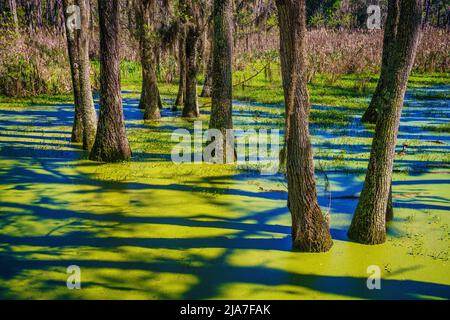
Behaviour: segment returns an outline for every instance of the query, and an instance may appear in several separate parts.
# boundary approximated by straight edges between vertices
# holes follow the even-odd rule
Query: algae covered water
[[[138,106],[138,97],[130,93],[124,95],[124,108],[128,134],[133,153],[132,162],[113,164],[97,164],[87,160],[80,146],[70,143],[73,106],[57,104],[0,104],[0,298],[96,299],[315,299],[393,299],[450,298],[449,256],[450,166],[450,134],[428,128],[448,124],[450,117],[449,99],[427,99],[427,95],[448,92],[450,87],[414,88],[406,97],[395,162],[394,191],[395,219],[389,225],[388,240],[384,245],[366,246],[350,242],[346,235],[361,189],[373,131],[359,123],[359,115],[352,116],[349,122],[340,122],[342,114],[352,112],[344,108],[317,106],[312,107],[319,120],[322,113],[335,114],[336,122],[312,124],[320,201],[324,211],[330,211],[334,246],[330,252],[323,254],[298,253],[291,249],[290,215],[286,207],[286,183],[282,174],[264,177],[253,170],[227,165],[197,164],[173,164],[170,157],[172,147],[171,134],[175,128],[192,128],[192,124],[164,109],[160,123],[144,122]],[[283,106],[235,101],[233,116],[237,128],[283,128]],[[81,290],[67,290],[67,266],[78,265],[81,271]],[[368,266],[377,265],[381,271],[381,290],[367,290]]]

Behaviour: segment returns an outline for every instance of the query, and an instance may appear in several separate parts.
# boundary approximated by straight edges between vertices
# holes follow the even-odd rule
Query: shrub
[[[20,97],[27,96],[33,96],[41,94],[59,94],[71,91],[71,81],[68,62],[67,61],[65,43],[60,39],[55,38],[50,35],[41,35],[25,36],[21,37],[17,34],[0,35],[0,94],[8,96]]]

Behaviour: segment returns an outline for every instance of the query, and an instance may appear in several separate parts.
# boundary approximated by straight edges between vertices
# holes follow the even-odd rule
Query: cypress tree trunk
[[[34,12],[36,19],[36,25],[38,28],[42,28],[43,27],[42,10],[41,1],[39,0],[34,0],[34,8],[35,12]]]
[[[16,0],[9,0],[9,9],[11,13],[12,18],[14,23],[15,31],[18,32],[19,30],[19,24],[17,12],[17,4]]]
[[[181,29],[178,42],[178,46],[179,54],[178,58],[179,64],[179,85],[177,97],[174,105],[172,109],[174,112],[179,108],[177,107],[184,105],[184,98],[186,94],[185,92],[186,88],[186,49],[185,51],[186,43],[185,45],[186,34],[185,27],[181,25]]]
[[[391,59],[390,55],[393,53],[393,48],[391,48],[393,41],[393,36],[395,32],[397,26],[397,22],[393,20],[386,19],[384,34],[383,45],[382,61],[381,66],[381,71],[377,86],[370,102],[369,106],[363,115],[361,121],[364,123],[376,124],[377,120],[377,116],[382,102],[382,96],[384,92],[386,85],[386,81],[389,76],[388,71],[388,65]],[[392,14],[397,15],[398,13],[398,9],[396,6],[392,6],[391,10],[396,11]]]
[[[74,111],[74,120],[73,124],[72,131],[71,141],[75,143],[79,143],[83,141],[83,128],[82,109],[80,103],[81,99],[80,86],[79,63],[79,59],[78,44],[75,37],[75,29],[65,27],[66,33],[68,53],[71,72],[72,85],[73,89],[75,110]],[[67,20],[67,8],[75,3],[75,0],[63,0],[63,9],[66,22]]]
[[[118,38],[119,24],[119,0],[98,0],[99,13],[100,35],[100,112],[98,128],[94,145],[90,155],[90,159],[95,161],[116,162],[130,159],[131,155],[131,151],[126,134],[122,105],[120,79],[119,44]]]
[[[81,28],[78,32],[79,53],[80,61],[79,59],[80,77],[80,102],[83,118],[83,149],[90,151],[94,143],[97,127],[97,117],[94,105],[90,80],[90,69],[89,46],[89,28],[90,6],[89,0],[78,0],[78,4],[80,8],[81,24]]]
[[[134,0],[127,0],[125,5],[127,14],[127,23],[129,32],[132,34],[136,27],[134,21],[133,12],[137,12],[135,10],[136,7],[135,6]]]
[[[333,243],[330,235],[328,222],[318,205],[312,148],[309,136],[309,118],[310,108],[306,77],[306,59],[305,46],[306,24],[306,9],[305,0],[276,0],[280,30],[280,52],[283,84],[286,107],[286,135],[287,155],[288,203],[292,218],[292,230],[293,246],[301,251],[312,252],[322,252],[327,251],[331,248]]]
[[[54,1],[51,1],[47,0],[46,2],[45,9],[45,13],[47,24],[52,27],[56,26],[55,25],[54,8]]]
[[[55,3],[54,10],[55,24],[56,30],[61,31],[59,32],[64,32],[64,12],[62,5],[62,1],[64,0],[56,0]]]
[[[150,120],[160,119],[160,113],[159,109],[160,99],[155,68],[155,51],[154,47],[155,43],[155,34],[151,24],[152,19],[155,13],[155,6],[156,2],[153,0],[138,0],[136,6],[136,16],[140,49],[140,53],[142,68],[142,79],[143,77],[141,97],[139,105],[140,108],[145,110],[143,119]]]
[[[437,1],[437,25],[436,25],[439,29],[440,24],[441,10],[440,2],[442,1],[438,0]]]
[[[184,106],[182,116],[191,118],[198,117],[200,113],[197,100],[197,77],[198,67],[197,63],[198,45],[199,36],[194,26],[190,25],[187,30],[186,43],[185,47],[186,49],[186,85],[184,101]]]
[[[26,1],[24,4],[24,13],[25,23],[28,29],[28,32],[31,34],[33,32],[34,28],[34,19],[33,10],[34,10],[33,6],[33,2],[29,1]]]
[[[386,80],[388,76],[388,69],[389,71],[388,65],[391,59],[390,55],[393,51],[393,48],[390,48],[393,42],[392,36],[395,32],[397,26],[395,21],[387,19],[385,25],[384,37],[383,44],[384,49],[382,55],[382,63],[380,76],[374,93],[368,108],[363,115],[361,121],[364,123],[376,124],[379,111],[378,111],[381,107],[382,99],[382,95],[384,94],[386,86]],[[393,219],[392,189],[390,186],[390,193],[388,198],[388,202],[386,214],[387,222]],[[395,5],[391,8],[396,12],[395,15],[397,14],[398,9]]]
[[[212,67],[213,61],[212,52],[210,52],[206,70],[204,82],[201,94],[200,96],[203,97],[211,97],[212,93],[213,78],[212,73],[213,65]]]
[[[364,185],[348,234],[351,239],[358,242],[368,244],[377,244],[385,242],[387,210],[392,178],[393,165],[398,131],[404,96],[409,75],[412,68],[419,39],[422,10],[422,0],[391,0],[388,4],[387,24],[391,24],[395,27],[386,31],[383,50],[389,50],[389,60],[384,66],[386,75],[382,93],[378,116],[367,173]]]
[[[193,7],[199,3],[196,3],[192,0],[188,0],[186,3],[186,9],[187,15],[191,18],[187,25],[185,49],[186,53],[186,87],[184,101],[184,107],[182,113],[182,117],[194,118],[200,115],[197,99],[197,80],[198,66],[197,62],[198,54],[198,46],[199,38],[201,34],[196,19],[198,19],[196,12],[197,8]]]
[[[425,8],[426,6],[425,12],[425,16],[423,21],[422,22],[422,28],[426,26],[428,23],[429,11],[431,3],[431,0],[426,0]]]
[[[387,207],[386,212],[386,222],[392,221],[394,217],[393,207],[392,200],[392,182],[391,182],[389,191]]]
[[[214,0],[213,15],[213,25],[214,31],[211,56],[212,56],[212,68],[211,72],[212,84],[212,106],[209,127],[221,130],[224,138],[224,143],[222,147],[224,159],[225,161],[227,153],[231,150],[226,147],[233,148],[235,147],[227,144],[232,142],[226,140],[226,129],[233,129],[232,114],[232,48],[233,44],[232,25],[232,5],[231,0]]]

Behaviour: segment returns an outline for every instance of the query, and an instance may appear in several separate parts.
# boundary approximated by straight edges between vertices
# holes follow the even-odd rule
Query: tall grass
[[[317,73],[330,75],[335,78],[347,74],[361,74],[365,73],[374,74],[379,73],[382,52],[383,30],[335,29],[318,28],[309,30],[306,39],[310,77]],[[415,72],[434,72],[441,73],[450,71],[450,30],[440,29],[430,27],[425,29],[417,53],[414,68]],[[237,58],[241,55],[258,54],[266,51],[277,50],[279,46],[279,38],[277,30],[267,33],[251,34],[236,41],[235,51]]]
[[[0,36],[0,94],[14,97],[33,96],[41,94],[58,94],[67,92],[71,90],[69,66],[67,61],[65,43],[61,35],[41,33],[30,36],[22,36],[12,32]]]
[[[8,96],[33,96],[41,94],[57,94],[69,92],[71,88],[70,76],[65,36],[61,34],[41,32],[30,35],[20,35],[7,28],[0,28],[0,94]],[[325,75],[332,84],[344,75],[353,74],[361,75],[361,79],[356,85],[364,89],[369,75],[379,74],[382,49],[383,34],[382,30],[368,31],[370,30],[330,29],[321,28],[309,30],[307,35],[308,71],[308,78],[311,82],[317,74]],[[239,70],[249,72],[248,67],[254,65],[255,59],[264,67],[263,74],[270,80],[277,77],[279,70],[279,58],[278,54],[279,38],[277,31],[263,32],[248,35],[235,41],[234,69],[240,78]],[[450,31],[442,29],[427,28],[424,32],[417,54],[414,68],[415,72],[432,72],[441,73],[450,71]],[[123,76],[141,71],[134,62],[138,62],[138,45],[133,36],[122,34],[121,47],[121,57],[124,65],[122,69]],[[169,52],[161,54],[157,68],[159,80],[168,83],[177,80],[177,59]],[[93,31],[90,52],[92,61],[99,60],[98,43],[98,34]],[[98,66],[94,62],[92,70],[93,84],[94,89],[98,87]],[[245,87],[246,75],[242,73],[242,78],[238,79]],[[256,69],[249,73],[260,71]]]

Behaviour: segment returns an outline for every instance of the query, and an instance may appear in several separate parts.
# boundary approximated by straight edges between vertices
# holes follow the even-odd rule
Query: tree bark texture
[[[155,65],[156,64],[155,53],[155,47],[157,40],[157,36],[152,24],[156,10],[156,0],[137,0],[136,7],[136,16],[140,49],[140,55],[142,67],[142,76],[143,80],[142,85],[142,89],[139,107],[144,110],[144,119],[149,120],[160,119],[160,113],[159,109],[160,103],[160,99],[157,81]]]
[[[18,32],[19,30],[19,24],[17,12],[17,4],[16,0],[9,0],[9,9],[14,23],[15,31]]]
[[[232,5],[231,0],[214,0],[213,15],[213,40],[211,53],[212,59],[212,68],[211,72],[212,84],[212,106],[209,127],[220,130],[224,138],[222,148],[224,160],[226,160],[227,152],[234,152],[234,146],[231,141],[227,141],[226,129],[233,129],[232,114],[232,51],[233,45],[232,22]]]
[[[124,117],[122,107],[120,76],[119,47],[118,33],[119,29],[119,0],[98,0],[99,13],[100,35],[100,112],[98,128],[94,145],[91,152],[90,159],[95,161],[114,162],[129,160],[131,156],[131,151],[126,134]]]
[[[422,10],[422,0],[389,0],[388,7],[387,23],[390,27],[386,28],[383,51],[390,51],[383,56],[388,56],[389,60],[382,66],[386,69],[381,72],[385,74],[383,89],[380,95],[379,111],[373,140],[368,169],[364,185],[348,234],[350,239],[364,244],[379,244],[385,242],[386,234],[386,225],[389,197],[392,179],[392,174],[399,124],[408,78],[412,68],[420,35],[420,30]]]
[[[209,55],[209,56],[206,69],[204,82],[201,94],[200,96],[206,98],[211,97],[212,93],[212,85],[213,87],[212,81],[213,83],[212,76],[212,63],[213,59],[212,55],[212,49]]]
[[[89,40],[90,0],[78,0],[77,3],[80,8],[81,28],[77,33],[79,46],[79,53],[80,61],[79,59],[80,77],[80,94],[83,119],[83,149],[90,151],[94,143],[97,127],[97,117],[94,105],[91,86],[90,71]]]
[[[179,106],[184,106],[184,98],[186,95],[186,48],[186,43],[185,45],[186,38],[186,34],[185,27],[181,26],[180,34],[178,41],[178,48],[179,54],[178,52],[179,70],[179,84],[177,97],[174,105],[172,109],[173,111],[177,110]]]
[[[292,219],[292,230],[293,246],[301,251],[312,252],[324,252],[329,250],[333,244],[329,230],[328,222],[318,205],[312,148],[309,135],[309,120],[310,106],[306,80],[307,71],[306,66],[305,40],[306,30],[306,9],[305,0],[276,0],[280,30],[280,51],[283,85],[285,95],[286,111],[286,135],[287,155],[288,203]]]
[[[182,113],[182,117],[193,118],[198,117],[200,115],[197,98],[197,92],[198,54],[199,39],[201,35],[199,28],[197,19],[196,8],[194,7],[196,4],[194,0],[186,0],[186,9],[189,20],[187,24],[187,30],[185,47],[186,53],[186,94],[184,98],[184,107]]]
[[[72,85],[73,89],[74,101],[74,118],[72,130],[71,141],[75,143],[79,143],[83,141],[83,124],[82,109],[80,104],[81,100],[80,84],[79,63],[79,57],[78,42],[75,34],[75,30],[66,27],[66,34],[68,53],[71,72]],[[67,20],[67,10],[68,6],[75,4],[75,0],[64,0],[63,4],[63,8],[66,22]]]

